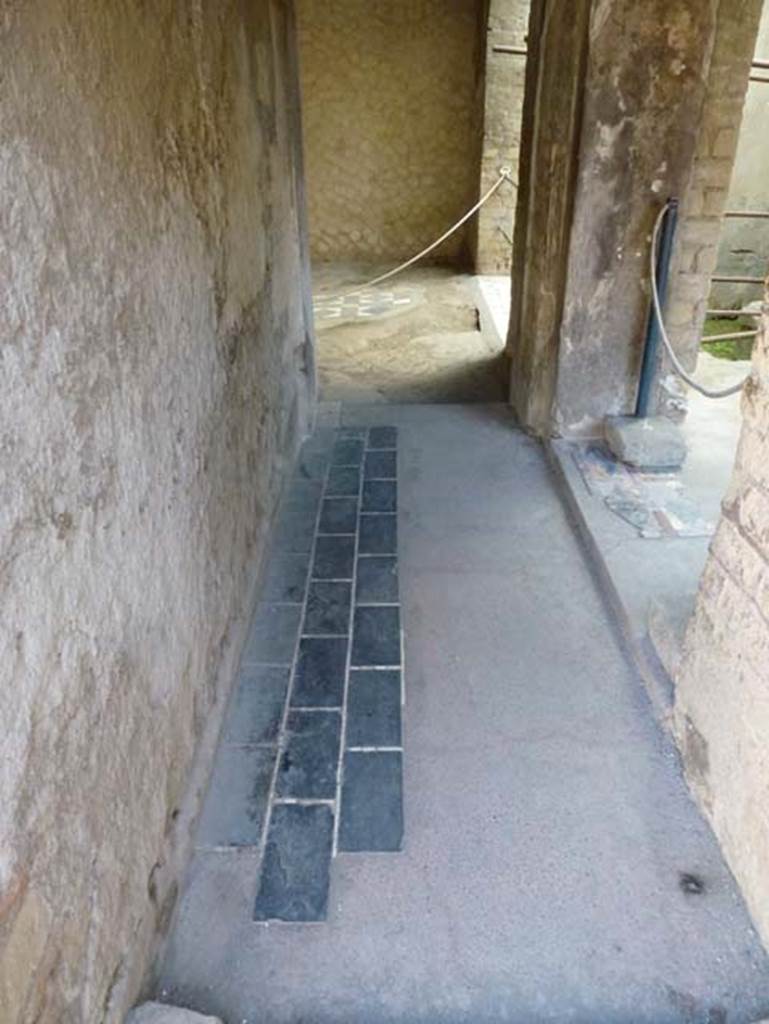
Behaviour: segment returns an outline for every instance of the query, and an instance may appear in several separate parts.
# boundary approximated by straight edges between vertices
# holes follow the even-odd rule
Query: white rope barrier
[[[504,181],[511,181],[511,172],[509,167],[501,167],[498,178],[476,204],[442,235],[419,253],[395,268],[381,275],[363,283],[350,290],[339,295],[331,293],[317,295],[321,299],[332,298],[344,299],[383,282],[402,272],[423,258],[439,246],[471,218],[496,192],[501,186]]]

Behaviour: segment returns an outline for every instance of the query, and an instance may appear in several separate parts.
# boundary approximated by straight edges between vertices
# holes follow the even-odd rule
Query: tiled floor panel
[[[258,829],[262,778],[262,759],[268,759],[285,793],[303,792],[310,765],[327,766],[340,707],[308,712],[298,704],[294,664],[245,666],[221,746],[264,752],[243,764],[233,754],[227,775],[217,777],[214,802],[223,802],[221,781],[240,779],[232,803],[234,817],[206,818],[208,844],[192,857],[153,996],[235,1024],[578,1024],[746,1024],[769,1017],[769,962],[714,837],[689,795],[675,751],[651,714],[642,684],[627,659],[564,510],[540,444],[520,432],[503,406],[343,406],[346,439],[372,441],[359,426],[398,424],[398,522],[392,513],[362,513],[352,593],[372,608],[399,604],[407,662],[407,702],[400,702],[401,667],[342,666],[342,698],[346,688],[343,792],[332,799],[285,796],[271,806],[268,843],[233,847],[218,846],[232,822]],[[300,461],[314,518],[292,488],[277,532],[279,551],[306,555],[309,577],[318,516],[330,507],[321,487],[335,441],[324,433],[308,444]],[[311,641],[354,646],[353,638],[325,631],[325,614],[345,588],[325,594]],[[394,479],[375,454],[393,450],[367,447],[362,461],[363,479]],[[355,534],[359,504],[354,497],[354,521],[326,517],[320,533]],[[282,727],[289,685],[293,688],[291,738]],[[701,892],[681,884],[692,873],[705,884]],[[312,715],[329,717],[315,732],[307,723]],[[277,589],[263,599],[281,608]],[[398,557],[385,549],[398,536]]]
[[[402,791],[402,651],[397,562],[397,431],[389,426],[367,429],[319,431],[303,448],[279,518],[261,595],[244,651],[240,677],[230,706],[197,841],[202,848],[252,847],[261,853],[254,919],[316,922],[325,919],[331,860],[337,852],[389,852],[401,849],[403,834]]]

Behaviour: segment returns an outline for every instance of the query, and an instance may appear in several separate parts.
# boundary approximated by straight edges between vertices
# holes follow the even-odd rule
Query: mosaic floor
[[[381,287],[353,292],[315,296],[313,304],[316,322],[320,323],[345,319],[363,319],[400,311],[413,304],[414,296],[403,289],[396,291]]]
[[[391,427],[319,431],[303,449],[280,516],[262,593],[245,647],[240,672],[203,811],[197,843],[199,849],[257,848],[261,854],[254,920],[319,921],[326,918],[331,859],[338,853],[399,851],[403,839],[401,706],[403,701],[402,646],[397,560],[397,432]]]

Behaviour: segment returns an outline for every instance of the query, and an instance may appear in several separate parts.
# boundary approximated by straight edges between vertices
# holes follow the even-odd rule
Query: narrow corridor
[[[193,858],[158,987],[158,998],[221,1016],[227,1024],[397,1024],[565,1021],[665,1024],[689,1021],[747,1023],[769,1014],[769,964],[713,837],[687,793],[675,752],[655,722],[640,683],[626,658],[566,516],[539,444],[518,431],[503,406],[342,406],[341,421],[346,428],[393,423],[398,429],[398,527],[401,624],[405,634],[403,734],[404,835],[401,853],[340,853],[331,863],[327,919],[314,924],[254,922],[259,873],[257,848],[199,849]]]

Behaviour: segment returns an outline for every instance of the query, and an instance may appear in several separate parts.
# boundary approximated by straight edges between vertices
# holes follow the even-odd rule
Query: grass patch
[[[755,328],[755,320],[751,318],[725,318],[713,317],[707,319],[704,326],[704,337],[701,345],[702,349],[716,358],[732,361],[748,360],[751,358],[755,336],[738,339],[715,341],[708,341],[708,336],[735,332]]]

